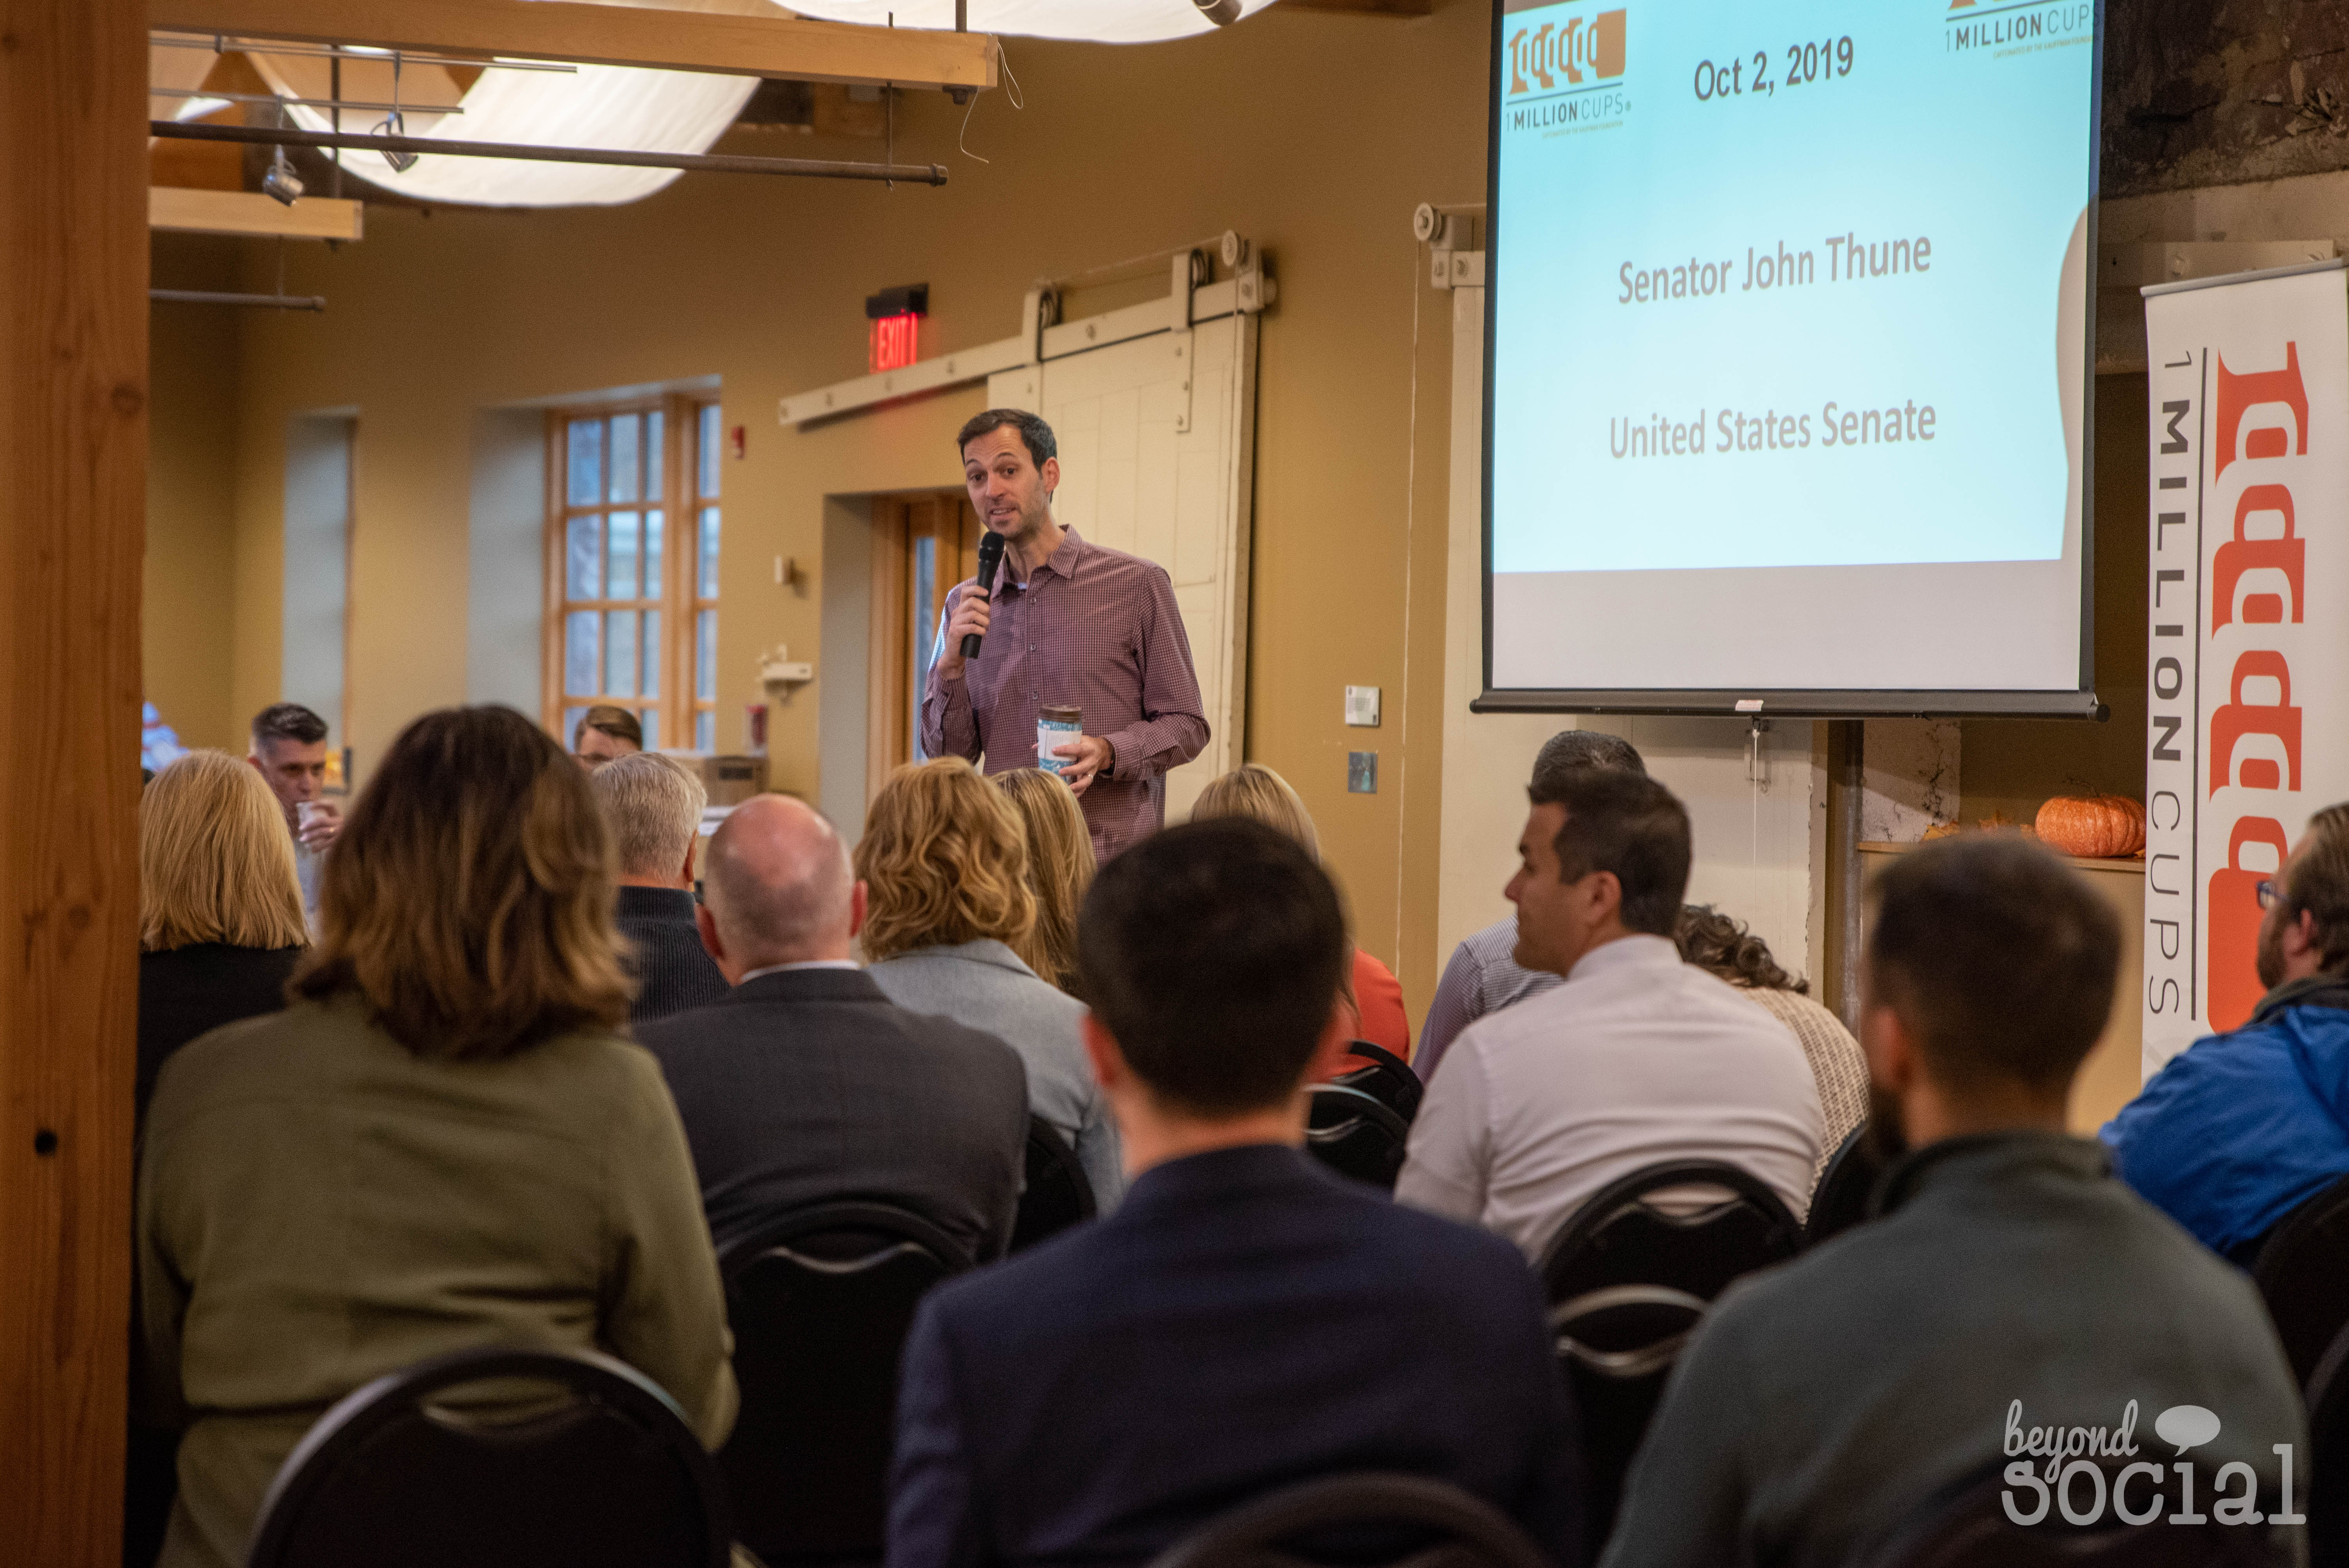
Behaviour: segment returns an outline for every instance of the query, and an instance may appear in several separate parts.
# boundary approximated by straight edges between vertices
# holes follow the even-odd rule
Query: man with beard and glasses
[[[2259,934],[2256,971],[2267,992],[2242,1028],[2200,1039],[2169,1062],[2100,1133],[2123,1179],[2213,1250],[2249,1267],[2268,1234],[2295,1208],[2349,1172],[2349,803],[2319,811],[2275,877],[2259,885],[2264,914]]]
[[[1154,562],[1090,542],[1054,519],[1050,503],[1061,478],[1054,434],[1043,419],[1027,411],[998,408],[972,417],[957,436],[969,497],[983,526],[1006,546],[991,582],[964,581],[948,592],[918,716],[923,755],[965,757],[991,775],[1034,765],[1056,772],[1079,800],[1098,865],[1164,826],[1165,774],[1199,755],[1210,736],[1187,639],[1167,570]],[[1076,710],[1081,733],[1039,757],[1040,722],[1047,709]],[[984,639],[977,656],[965,659],[963,639],[975,633]]]
[[[2105,1480],[2081,1480],[2079,1440],[2101,1429],[2104,1452],[2135,1455],[2135,1472],[2116,1478],[2129,1514],[2203,1509],[2224,1523],[2259,1521],[2249,1498],[2281,1494],[2284,1444],[2302,1456],[2295,1503],[2307,1499],[2305,1421],[2292,1373],[2252,1285],[2111,1178],[2100,1146],[2064,1132],[2071,1081],[2103,1029],[2114,993],[2122,933],[2116,917],[2077,873],[2021,836],[1984,835],[1923,845],[1878,877],[1861,969],[1861,1034],[1889,1141],[1909,1147],[1878,1189],[1879,1218],[1728,1288],[1680,1358],[1632,1469],[1603,1568],[1702,1568],[1755,1562],[1806,1568],[1880,1560],[1888,1540],[1954,1489],[1987,1479],[2008,1489],[2007,1508],[2061,1532],[2054,1499],[2068,1511],[2105,1499]],[[2184,1405],[2217,1415],[2217,1436],[2195,1449],[2192,1501],[2154,1428],[2159,1415]],[[2050,1483],[2047,1433],[2063,1457]]]

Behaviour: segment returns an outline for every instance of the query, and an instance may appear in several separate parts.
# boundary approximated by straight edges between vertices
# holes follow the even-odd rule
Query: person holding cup
[[[973,417],[957,437],[969,498],[984,526],[1005,542],[1000,565],[988,583],[967,580],[949,590],[920,709],[920,740],[924,753],[981,762],[988,775],[1035,766],[1056,774],[1079,799],[1097,862],[1102,864],[1164,825],[1164,774],[1199,755],[1210,736],[1187,639],[1166,569],[1150,560],[1089,542],[1053,518],[1050,501],[1061,476],[1050,426],[1030,411],[997,408]],[[981,638],[978,653],[965,657],[964,639]]]
[[[322,797],[327,761],[327,724],[313,711],[298,703],[280,702],[264,709],[253,721],[248,761],[262,774],[280,805],[295,841],[296,866],[306,917],[316,929],[324,853],[343,826],[340,806]]]

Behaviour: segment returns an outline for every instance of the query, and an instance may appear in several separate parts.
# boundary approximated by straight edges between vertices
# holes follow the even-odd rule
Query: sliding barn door
[[[1053,505],[1056,519],[1094,543],[1154,560],[1169,572],[1194,659],[1212,738],[1199,757],[1167,778],[1167,821],[1184,821],[1203,784],[1243,760],[1257,318],[1249,313],[1062,357],[990,378],[989,404],[1041,413],[1058,437],[1062,480]]]

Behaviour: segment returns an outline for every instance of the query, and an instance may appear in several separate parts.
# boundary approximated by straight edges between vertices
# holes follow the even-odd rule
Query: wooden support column
[[[143,0],[0,0],[0,1563],[52,1568],[114,1568],[119,1560],[128,1323],[137,929],[136,808],[140,675],[140,601],[148,422],[146,5]]]

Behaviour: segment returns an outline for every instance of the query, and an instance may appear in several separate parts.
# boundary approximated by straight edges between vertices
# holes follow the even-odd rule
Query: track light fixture
[[[392,55],[392,78],[391,109],[385,120],[373,130],[378,136],[405,137],[404,117],[399,109],[401,80],[401,60],[398,53]],[[419,155],[409,151],[387,149],[380,154],[395,173],[404,173],[419,161]]]
[[[262,192],[289,208],[304,194],[305,184],[290,165],[282,145],[276,149],[274,157],[262,182]]]

